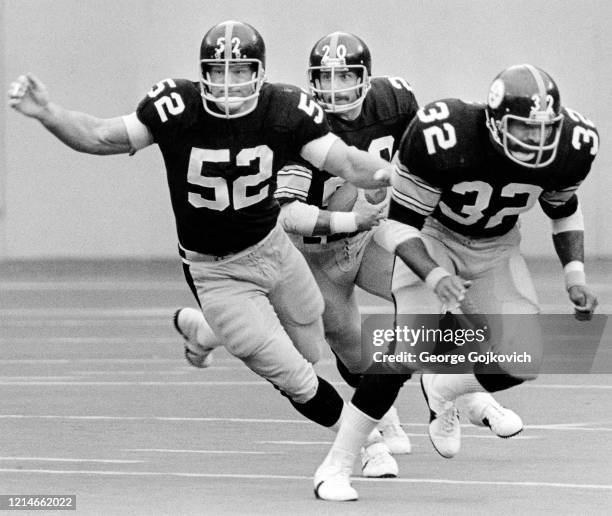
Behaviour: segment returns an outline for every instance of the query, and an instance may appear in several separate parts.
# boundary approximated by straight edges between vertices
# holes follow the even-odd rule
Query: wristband
[[[582,286],[586,285],[586,278],[584,268],[584,263],[577,260],[575,260],[568,263],[564,266],[565,282],[566,290],[573,286]]]
[[[430,289],[435,291],[435,289],[439,281],[445,277],[452,275],[442,267],[436,267],[427,275],[424,281],[428,285]]]
[[[330,234],[343,233],[351,233],[357,231],[358,227],[357,225],[356,214],[351,212],[330,212]]]

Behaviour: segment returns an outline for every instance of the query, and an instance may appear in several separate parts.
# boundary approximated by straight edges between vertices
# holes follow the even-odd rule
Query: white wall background
[[[303,84],[308,53],[316,39],[333,30],[346,30],[362,36],[371,48],[375,73],[405,76],[410,81],[421,104],[448,95],[484,101],[490,80],[504,67],[527,61],[546,69],[560,84],[562,102],[595,120],[601,133],[601,150],[591,174],[580,190],[587,227],[587,252],[593,255],[612,255],[612,202],[612,154],[607,146],[612,128],[612,4],[607,0],[375,0],[330,0],[205,2],[201,0],[0,0],[0,84],[6,87],[14,77],[31,70],[48,85],[54,102],[106,118],[130,113],[152,84],[166,77],[197,78],[199,42],[206,30],[219,21],[232,18],[250,22],[262,33],[268,49],[268,76],[270,80]],[[176,239],[161,156],[155,146],[133,156],[97,157],[75,153],[58,142],[35,122],[12,112],[3,104],[0,108],[0,258],[95,257],[174,257]],[[525,253],[532,255],[553,255],[547,220],[536,208],[523,219]]]

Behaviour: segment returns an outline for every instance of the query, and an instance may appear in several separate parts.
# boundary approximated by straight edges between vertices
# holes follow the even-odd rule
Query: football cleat
[[[393,405],[386,414],[381,419],[377,427],[382,434],[383,440],[393,455],[406,454],[411,453],[411,443],[409,438],[404,431],[400,423],[396,408]]]
[[[398,476],[398,464],[392,456],[388,447],[384,442],[378,442],[362,448],[361,452],[362,476],[370,478],[394,478]]]
[[[174,326],[177,331],[184,339],[184,354],[188,363],[194,367],[199,368],[205,368],[209,367],[212,361],[212,348],[205,348],[197,342],[198,328],[206,323],[201,311],[192,308],[187,307],[178,309],[174,314],[173,319]]]
[[[465,413],[471,423],[477,426],[485,426],[490,428],[493,433],[502,438],[508,438],[519,434],[524,428],[523,422],[519,415],[513,411],[500,405],[490,393],[478,392],[465,395],[462,398]]]
[[[459,452],[461,444],[461,429],[458,415],[458,411],[453,402],[447,401],[438,394],[433,387],[434,374],[422,374],[420,381],[422,391],[429,408],[430,416],[430,421],[428,430],[431,442],[437,452],[444,458],[452,458]]]
[[[316,498],[328,501],[354,501],[358,499],[358,493],[352,486],[350,480],[350,476],[352,469],[352,463],[348,462],[343,464],[337,462],[333,462],[326,458],[322,464],[317,469],[314,476],[314,493]]]

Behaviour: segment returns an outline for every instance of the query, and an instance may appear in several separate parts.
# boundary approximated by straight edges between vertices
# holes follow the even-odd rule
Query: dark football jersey
[[[307,93],[294,86],[265,83],[262,87],[256,109],[250,114],[233,119],[217,118],[207,113],[203,107],[198,83],[180,79],[166,79],[155,86],[140,103],[137,109],[138,119],[149,128],[162,153],[167,172],[167,177],[180,245],[186,249],[206,254],[225,255],[239,251],[256,243],[266,236],[276,223],[280,207],[274,198],[276,186],[276,173],[290,157],[298,155],[305,144],[328,133],[329,126],[322,110]]]
[[[402,135],[418,108],[417,102],[408,83],[404,79],[395,77],[377,77],[371,79],[371,86],[363,102],[360,116],[350,122],[332,114],[327,115],[333,132],[349,145],[380,156],[389,161],[397,150]],[[297,200],[325,208],[330,197],[346,180],[314,168],[302,160],[289,163],[279,172],[276,196],[282,202]]]
[[[598,134],[593,124],[573,110],[563,109],[564,119],[556,158],[549,166],[535,169],[524,167],[509,160],[491,140],[486,126],[485,105],[466,103],[457,99],[445,99],[430,104],[419,110],[402,139],[398,154],[400,171],[392,177],[392,196],[389,218],[421,228],[426,217],[430,215],[452,230],[471,237],[484,238],[505,234],[515,225],[520,214],[530,209],[538,200],[549,218],[561,218],[571,215],[577,208],[576,190],[587,175],[598,148]]]

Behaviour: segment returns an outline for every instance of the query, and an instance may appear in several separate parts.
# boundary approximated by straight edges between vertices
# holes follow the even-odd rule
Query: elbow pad
[[[376,243],[392,254],[395,254],[395,251],[398,246],[405,241],[412,238],[420,238],[420,231],[416,227],[408,225],[392,220],[385,220],[374,232],[373,237]]]
[[[308,236],[312,236],[319,214],[319,207],[298,201],[294,201],[283,205],[279,216],[279,220],[286,232]]]

